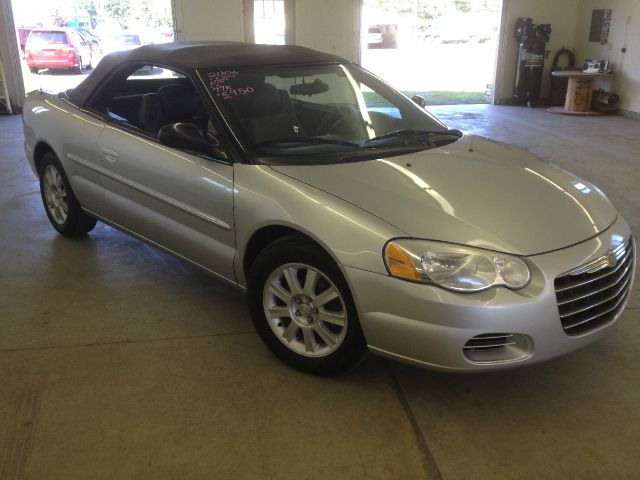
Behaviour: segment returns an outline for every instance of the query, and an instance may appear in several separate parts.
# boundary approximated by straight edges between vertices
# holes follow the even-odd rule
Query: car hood
[[[381,159],[340,164],[304,166],[283,165],[271,166],[274,170],[338,197],[386,221],[412,237],[457,243],[526,256],[555,250],[589,239],[609,227],[617,217],[617,211],[598,188],[555,166],[542,162],[526,151],[476,136],[466,134],[461,140],[441,148]]]

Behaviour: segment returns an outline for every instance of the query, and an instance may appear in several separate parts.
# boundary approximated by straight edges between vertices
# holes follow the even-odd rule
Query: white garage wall
[[[175,10],[175,19],[177,35],[177,39],[181,41],[206,40],[221,40],[244,41],[244,23],[243,0],[174,0]]]
[[[515,78],[517,62],[518,45],[514,36],[514,31],[517,18],[522,17],[532,17],[534,24],[551,24],[552,30],[550,42],[546,44],[546,49],[550,51],[549,57],[545,62],[541,97],[545,99],[549,94],[551,63],[556,52],[564,46],[569,47],[574,47],[576,27],[576,14],[580,0],[504,0],[504,14],[506,18],[506,23],[500,34],[501,46],[498,56],[498,65],[496,83],[496,99],[501,103],[507,103],[511,100]]]
[[[496,98],[501,101],[510,101],[515,77],[517,46],[513,33],[517,17],[532,17],[535,23],[551,23],[553,30],[551,41],[547,46],[551,53],[545,69],[542,96],[547,96],[549,89],[549,72],[552,56],[563,46],[576,48],[578,62],[588,57],[607,58],[613,62],[615,71],[615,91],[621,95],[623,108],[640,114],[640,42],[640,1],[632,0],[505,0],[505,25],[501,33],[502,45],[499,53],[496,81]],[[295,0],[295,43],[359,61],[360,0]],[[245,41],[245,23],[242,0],[174,0],[176,24],[179,40],[217,39]],[[9,0],[0,0],[0,55],[3,61],[13,105],[22,105],[21,83],[17,73],[15,54],[10,47],[15,38],[8,26],[12,24],[7,15]],[[613,8],[613,14],[609,47],[586,41],[593,8]],[[621,54],[619,50],[625,42],[629,44],[627,54]],[[626,21],[630,15],[632,23],[627,27]]]
[[[296,0],[294,5],[295,17],[295,31],[293,36],[296,44],[331,53],[355,60],[359,59],[360,0]],[[176,28],[179,40],[228,40],[245,41],[244,1],[240,0],[175,0]]]
[[[295,0],[295,44],[338,55],[354,61],[359,61],[360,52],[359,47],[360,15],[361,16],[360,0]]]
[[[580,0],[579,5],[576,33],[576,47],[579,61],[587,58],[606,59],[613,62],[614,75],[613,90],[621,96],[621,108],[640,114],[640,2],[636,0]],[[592,10],[612,8],[612,17],[608,45],[603,45],[588,41]],[[627,43],[627,52],[622,54],[621,49]],[[627,25],[628,17],[631,17],[631,22]],[[603,88],[609,87],[603,84]]]

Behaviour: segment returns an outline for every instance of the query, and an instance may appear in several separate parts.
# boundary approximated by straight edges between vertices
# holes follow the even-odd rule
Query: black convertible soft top
[[[73,103],[82,106],[98,85],[122,64],[163,65],[187,72],[197,69],[221,67],[237,67],[255,65],[316,64],[337,63],[350,63],[340,57],[303,47],[290,45],[263,45],[226,41],[208,42],[199,41],[195,42],[180,42],[143,46],[132,50],[117,52],[106,55],[92,73],[74,89],[66,93]]]

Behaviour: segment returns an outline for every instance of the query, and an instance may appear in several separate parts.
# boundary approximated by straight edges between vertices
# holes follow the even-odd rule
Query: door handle
[[[119,156],[118,152],[115,151],[111,149],[102,146],[101,151],[107,161],[111,162],[115,162],[118,160]]]

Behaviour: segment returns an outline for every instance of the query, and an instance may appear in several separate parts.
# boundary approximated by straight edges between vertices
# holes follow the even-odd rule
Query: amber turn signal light
[[[414,280],[421,280],[422,278],[414,266],[410,256],[408,252],[399,246],[393,243],[387,245],[385,252],[387,263],[390,273],[394,276]]]

